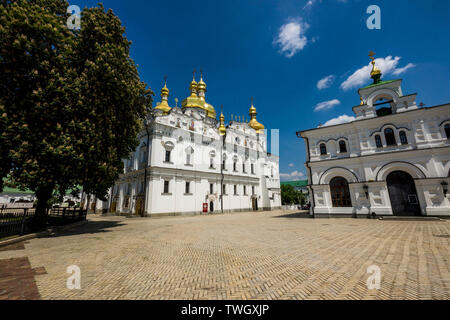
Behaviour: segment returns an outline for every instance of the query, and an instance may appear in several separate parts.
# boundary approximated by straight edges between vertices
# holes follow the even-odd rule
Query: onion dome
[[[374,52],[371,51],[369,54],[370,59],[372,60],[371,62],[372,66],[372,70],[370,74],[372,79],[374,80],[374,84],[380,83],[382,74],[381,71],[375,64]]]
[[[220,124],[219,129],[218,129],[221,136],[224,136],[226,133],[226,129],[224,124],[224,120],[225,118],[223,114],[223,111],[221,111],[221,114],[219,118],[220,120]]]
[[[171,108],[168,103],[169,90],[166,85],[166,80],[165,78],[165,83],[163,88],[161,90],[161,103],[156,106],[155,109],[160,110],[162,110],[164,115],[167,115]]]
[[[257,115],[256,109],[253,105],[253,97],[252,100],[251,106],[249,110],[249,114],[251,119],[249,122],[249,126],[255,130],[257,134],[261,133],[261,131],[265,128],[263,124],[259,123],[256,119],[256,115]]]

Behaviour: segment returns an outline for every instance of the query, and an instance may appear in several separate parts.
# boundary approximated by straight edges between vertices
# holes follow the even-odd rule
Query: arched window
[[[347,153],[347,148],[346,144],[344,140],[340,140],[342,141],[339,141],[339,145],[340,153]]]
[[[404,145],[408,144],[407,136],[406,135],[405,131],[401,131],[399,132],[400,140],[401,144]]]
[[[384,131],[386,142],[387,146],[390,146],[397,145],[394,132],[393,129],[389,128],[386,128]]]
[[[323,143],[321,144],[320,145],[320,154],[322,155],[326,155],[327,153],[326,145]]]
[[[447,140],[448,139],[450,139],[450,124],[446,124],[444,128],[445,130]]]
[[[348,183],[346,179],[342,177],[334,177],[330,182],[330,188],[333,207],[352,207],[352,205],[349,187]]]
[[[376,146],[377,148],[381,148],[383,147],[382,142],[380,135],[375,135],[375,140]]]

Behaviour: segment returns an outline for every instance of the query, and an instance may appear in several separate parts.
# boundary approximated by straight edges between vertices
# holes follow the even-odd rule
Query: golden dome
[[[207,103],[205,103],[204,106],[204,108],[207,112],[207,116],[212,118],[216,118],[216,112],[213,106]]]
[[[219,132],[221,136],[225,135],[226,133],[226,129],[224,124],[224,120],[225,118],[223,114],[223,112],[221,112],[221,114],[219,118],[220,120]]]
[[[261,131],[265,129],[264,125],[260,123],[256,120],[256,116],[257,114],[256,109],[253,105],[253,100],[252,98],[252,103],[250,108],[249,110],[249,114],[251,118],[251,119],[249,122],[249,126],[255,130],[257,134],[261,133]]]
[[[169,90],[166,85],[166,79],[165,82],[164,86],[161,90],[161,103],[156,106],[155,109],[163,111],[163,115],[167,115],[171,108],[168,103]]]

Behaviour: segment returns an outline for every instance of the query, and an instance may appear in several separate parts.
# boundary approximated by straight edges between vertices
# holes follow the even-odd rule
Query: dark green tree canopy
[[[71,31],[66,27],[68,2],[61,0],[30,0],[4,1],[0,2],[0,100],[0,174],[19,187],[34,190],[38,198],[38,209],[42,209],[55,191],[64,194],[67,189],[81,185],[85,192],[93,194],[101,199],[105,198],[108,189],[123,170],[122,159],[127,158],[137,145],[137,135],[141,127],[141,121],[152,101],[152,91],[141,81],[135,64],[129,55],[131,44],[124,35],[125,30],[119,18],[110,10],[106,12],[102,5],[94,8],[84,8],[81,14],[81,31]]]

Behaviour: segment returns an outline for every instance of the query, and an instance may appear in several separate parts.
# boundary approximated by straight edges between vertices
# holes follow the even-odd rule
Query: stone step
[[[379,220],[396,221],[446,221],[446,220],[439,217],[423,216],[383,216],[379,217]]]

